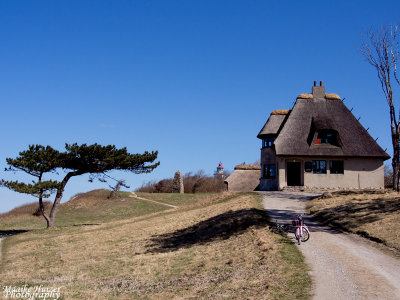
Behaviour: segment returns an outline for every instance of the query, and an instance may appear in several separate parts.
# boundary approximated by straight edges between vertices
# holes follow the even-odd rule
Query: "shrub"
[[[391,165],[385,165],[384,168],[384,187],[387,188],[393,188],[393,170]]]
[[[144,182],[141,187],[138,188],[134,191],[141,192],[154,193],[155,191],[155,186],[157,182],[153,180],[152,181]]]
[[[200,170],[195,173],[191,172],[186,173],[183,177],[184,189],[184,193],[197,193],[220,192],[226,190],[226,187],[222,179],[206,175],[204,171]],[[139,192],[160,193],[173,193],[173,179],[164,179],[158,182],[152,181],[145,183],[135,191]]]
[[[204,178],[200,178],[195,184],[193,188],[193,193],[200,193],[217,192],[221,192],[227,189],[223,181],[219,179],[211,177],[206,177]]]

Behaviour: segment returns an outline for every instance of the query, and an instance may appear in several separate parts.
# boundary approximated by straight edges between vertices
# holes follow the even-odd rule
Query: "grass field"
[[[310,297],[311,280],[307,274],[307,269],[297,249],[288,239],[271,233],[268,229],[268,220],[260,205],[260,196],[254,193],[194,194],[151,194],[137,193],[140,197],[180,206],[174,209],[147,201],[127,197],[122,193],[118,199],[108,200],[104,191],[94,191],[74,198],[60,208],[56,221],[57,227],[50,230],[44,229],[44,222],[27,214],[19,216],[16,211],[0,216],[0,230],[9,229],[31,230],[2,240],[2,258],[0,268],[0,285],[40,285],[61,288],[64,299],[282,299],[296,298],[305,299]]]
[[[56,226],[59,227],[92,223],[101,223],[113,221],[117,219],[123,219],[130,218],[164,210],[169,209],[167,206],[135,199],[129,197],[129,193],[120,191],[114,199],[107,199],[111,191],[103,190],[95,190],[90,192],[77,195],[67,202],[60,205],[56,218]],[[38,207],[37,203],[22,206],[4,214],[0,214],[0,230],[40,229],[46,226],[46,222],[42,216],[33,216],[32,214]],[[163,202],[174,205],[181,205],[193,203],[202,198],[214,195],[212,194],[186,194],[177,196],[177,194],[147,194],[147,198]],[[140,197],[144,193],[137,193]]]
[[[396,249],[400,252],[400,233],[399,229],[400,223],[400,195],[394,192],[378,193],[371,192],[359,193],[344,193],[334,194],[333,198],[319,199],[315,199],[308,203],[309,212],[326,223],[342,228],[341,229],[362,235],[383,243],[388,246]]]

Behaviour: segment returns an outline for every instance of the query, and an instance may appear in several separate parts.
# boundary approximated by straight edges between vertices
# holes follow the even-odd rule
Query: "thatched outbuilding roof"
[[[234,170],[261,170],[261,166],[258,164],[242,164],[235,166]]]
[[[260,170],[260,166],[256,167],[252,165],[236,165],[234,172],[224,181],[227,185],[228,191],[252,191],[257,190],[259,184],[261,172]]]

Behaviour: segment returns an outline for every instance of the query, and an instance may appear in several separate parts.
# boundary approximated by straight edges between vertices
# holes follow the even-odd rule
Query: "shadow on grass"
[[[225,213],[208,219],[186,228],[162,235],[152,236],[151,243],[147,246],[148,248],[147,253],[175,251],[181,248],[187,248],[197,244],[205,244],[217,240],[223,240],[242,233],[246,231],[250,227],[255,226],[256,228],[263,227],[269,224],[266,211],[253,208],[251,209],[245,209],[234,211],[229,211]]]
[[[348,202],[348,203],[335,207],[323,209],[314,213],[314,216],[326,223],[341,227],[343,229],[352,229],[364,224],[374,222],[379,220],[386,214],[390,214],[400,212],[400,197],[385,199],[379,198],[367,203]]]
[[[14,235],[26,232],[28,232],[28,230],[0,230],[0,238],[2,238],[8,236]]]

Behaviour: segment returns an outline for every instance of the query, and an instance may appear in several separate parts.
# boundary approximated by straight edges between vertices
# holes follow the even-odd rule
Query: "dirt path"
[[[341,233],[324,226],[306,216],[304,221],[309,227],[311,234],[310,241],[302,243],[299,247],[311,269],[310,273],[314,281],[314,299],[400,299],[400,261],[385,254],[373,247],[372,243],[352,234]],[[263,205],[273,220],[283,224],[288,223],[299,213],[304,213],[306,201],[316,194],[300,192],[263,192]],[[288,235],[295,241],[292,233]]]
[[[137,198],[138,199],[147,201],[163,205],[174,208],[178,208],[178,206],[173,205],[161,202],[160,202],[153,200],[148,199],[137,196],[135,192],[131,192],[131,194],[129,196],[133,198]]]

